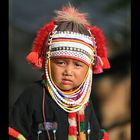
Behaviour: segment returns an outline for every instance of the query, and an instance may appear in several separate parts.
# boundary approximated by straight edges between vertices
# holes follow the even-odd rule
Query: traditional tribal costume
[[[37,132],[38,130],[38,139],[44,140],[39,135],[43,131],[45,130],[47,135],[43,138],[46,140],[54,139],[59,140],[103,140],[98,122],[95,116],[90,99],[91,90],[92,82],[92,73],[98,74],[102,72],[104,68],[110,68],[110,66],[107,57],[107,51],[105,47],[105,40],[104,36],[102,32],[98,27],[90,25],[85,18],[85,14],[78,12],[74,7],[68,6],[70,7],[63,7],[62,11],[57,11],[57,17],[53,19],[50,23],[45,24],[39,31],[33,43],[33,47],[31,52],[27,57],[27,61],[32,64],[34,68],[42,69],[44,73],[42,77],[42,83],[43,91],[42,100],[42,119],[38,119],[41,115],[37,116],[36,112],[41,112],[38,110],[41,103],[39,100],[41,95],[37,95],[32,91],[36,92],[40,90],[40,87],[34,87],[37,91],[31,90],[26,91],[27,96],[31,95],[33,102],[32,104],[29,98],[24,97],[25,94],[21,96],[19,100],[23,100],[27,99],[27,101],[20,103],[17,100],[17,105],[21,104],[20,105],[24,112],[29,113],[27,116],[23,114],[26,117],[24,119],[18,118],[17,122],[12,120],[11,127],[15,128],[15,130],[20,131],[28,139],[34,140],[37,139]],[[51,67],[50,69],[51,62],[50,58],[69,58],[78,60],[84,63],[88,66],[88,70],[86,75],[83,81],[79,87],[73,91],[62,91],[54,82],[52,78]],[[76,31],[73,26],[69,27],[68,26],[73,23],[77,25],[77,28],[82,25],[88,33],[82,33],[82,31]],[[23,128],[20,123],[25,121],[27,123],[27,118],[28,116],[30,121],[28,127]],[[29,104],[26,107],[28,106],[27,110],[23,107],[23,103]],[[36,100],[36,107],[35,112],[33,109],[33,105]],[[21,118],[21,116],[17,115],[18,109],[16,108],[14,114]],[[62,27],[60,26],[68,22],[69,23],[66,28],[65,26]],[[28,91],[32,92],[29,95],[27,95]],[[49,116],[53,113],[53,117]],[[38,127],[34,124],[39,124]],[[25,126],[28,124],[24,124]],[[52,133],[49,132],[52,131]]]

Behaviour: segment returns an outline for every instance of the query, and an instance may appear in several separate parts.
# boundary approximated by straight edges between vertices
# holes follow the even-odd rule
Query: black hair
[[[56,29],[56,31],[70,31],[75,32],[89,36],[90,36],[90,35],[89,31],[85,28],[83,24],[76,23],[71,21],[60,21],[62,22],[58,22],[57,25],[58,25]]]

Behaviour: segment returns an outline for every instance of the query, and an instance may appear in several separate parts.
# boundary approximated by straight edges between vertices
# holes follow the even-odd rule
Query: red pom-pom
[[[27,61],[32,64],[34,68],[38,68],[38,69],[42,68],[42,60],[43,59],[39,58],[39,56],[37,52],[32,52],[28,54],[26,58]]]

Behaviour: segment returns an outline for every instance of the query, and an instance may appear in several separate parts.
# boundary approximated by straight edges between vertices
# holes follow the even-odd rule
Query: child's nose
[[[73,68],[72,65],[68,64],[64,71],[64,75],[67,76],[72,76],[73,72]]]

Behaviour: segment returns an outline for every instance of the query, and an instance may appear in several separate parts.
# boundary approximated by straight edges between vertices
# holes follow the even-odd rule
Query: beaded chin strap
[[[45,66],[46,72],[46,85],[49,92],[52,97],[55,101],[61,108],[67,112],[76,112],[78,111],[88,102],[91,90],[92,80],[92,71],[90,67],[89,68],[88,70],[85,78],[81,85],[80,84],[79,88],[71,92],[65,92],[59,89],[55,84],[52,79],[50,65],[50,59],[48,59],[48,65],[46,62],[46,68]]]

